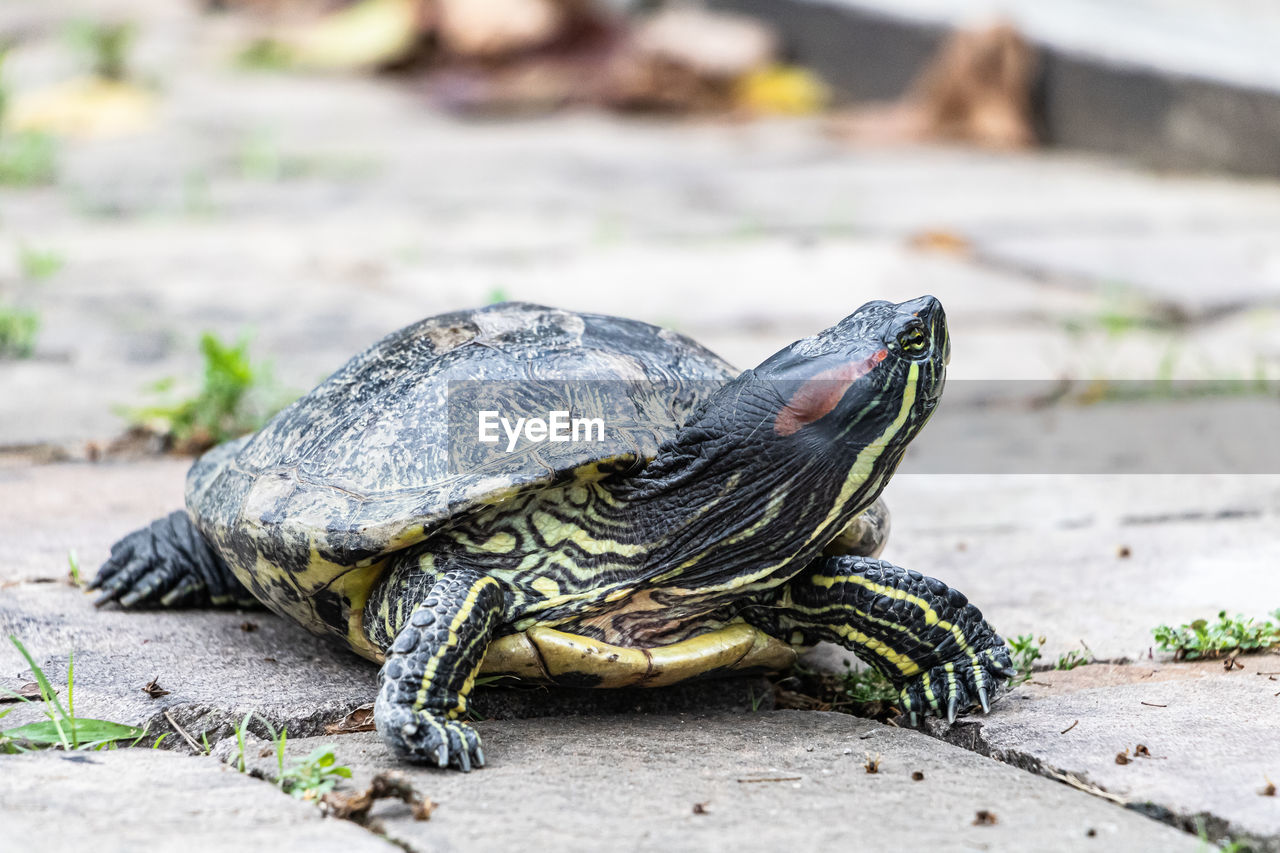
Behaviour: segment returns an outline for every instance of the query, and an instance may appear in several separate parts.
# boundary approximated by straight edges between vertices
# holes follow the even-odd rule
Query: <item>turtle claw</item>
[[[379,696],[379,700],[375,705],[375,725],[384,742],[403,760],[444,769],[452,766],[464,772],[484,765],[479,736],[468,724],[428,710],[413,710],[410,706],[387,703],[390,707],[383,708],[383,698]]]
[[[996,636],[997,644],[970,655],[936,665],[913,676],[900,686],[899,698],[903,711],[908,714],[912,725],[916,725],[918,715],[933,715],[946,718],[949,724],[953,724],[958,716],[979,707],[985,712],[990,712],[992,694],[997,696],[1013,670],[1008,649],[1003,640]]]

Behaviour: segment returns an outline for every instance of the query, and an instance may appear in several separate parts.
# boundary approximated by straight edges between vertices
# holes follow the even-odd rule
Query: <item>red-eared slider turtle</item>
[[[461,719],[477,675],[499,673],[575,686],[661,685],[713,674],[786,668],[799,648],[826,639],[851,649],[894,682],[907,713],[954,714],[989,700],[1013,670],[1006,645],[965,597],[942,582],[876,559],[887,532],[887,516],[877,498],[941,394],[950,341],[941,304],[927,296],[907,303],[871,302],[823,333],[796,342],[741,375],[692,340],[641,322],[510,303],[430,318],[394,333],[362,353],[254,435],[215,448],[195,463],[187,479],[186,508],[117,542],[93,585],[120,605],[208,606],[260,603],[383,664],[374,720],[383,739],[405,759],[467,769],[484,764],[479,738]],[[600,440],[525,442],[519,449],[476,441],[486,408],[557,411],[604,399],[612,419]]]

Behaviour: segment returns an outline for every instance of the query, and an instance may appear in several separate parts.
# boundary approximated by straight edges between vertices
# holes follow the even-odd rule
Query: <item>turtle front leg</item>
[[[376,729],[389,747],[405,760],[444,767],[452,765],[466,772],[485,763],[478,733],[458,719],[466,710],[467,700],[489,644],[501,622],[506,597],[500,583],[492,577],[468,568],[444,572],[431,588],[426,598],[414,609],[392,642],[380,674],[381,685],[374,712]]]
[[[745,616],[764,630],[794,643],[809,644],[824,640],[841,644],[886,676],[899,691],[901,705],[915,723],[919,714],[932,712],[953,722],[957,713],[980,705],[985,712],[1005,681],[1016,674],[1007,645],[964,595],[936,579],[879,560],[862,557],[840,556],[820,559],[785,586],[772,606],[752,608]]]

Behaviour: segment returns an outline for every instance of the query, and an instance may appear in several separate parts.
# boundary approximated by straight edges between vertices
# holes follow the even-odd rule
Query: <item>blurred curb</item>
[[[1261,79],[1256,85],[1192,73],[1173,72],[1143,63],[1082,53],[1033,36],[1028,37],[1039,53],[1039,72],[1034,94],[1038,135],[1045,144],[1123,156],[1157,168],[1221,171],[1280,178],[1280,87]],[[900,97],[953,29],[951,21],[895,15],[888,0],[711,0],[711,5],[757,16],[775,25],[791,58],[820,72],[844,104]]]

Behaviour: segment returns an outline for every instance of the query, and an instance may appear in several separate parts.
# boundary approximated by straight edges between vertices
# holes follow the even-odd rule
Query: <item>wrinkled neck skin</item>
[[[651,543],[646,578],[651,585],[711,592],[718,589],[741,592],[774,586],[802,569],[863,509],[879,495],[907,445],[898,431],[877,445],[892,419],[871,411],[859,430],[846,423],[833,436],[830,425],[813,425],[791,436],[776,435],[773,424],[782,404],[780,384],[747,372],[710,397],[643,471],[610,487],[615,499],[627,503],[627,515],[635,519],[637,538]]]

